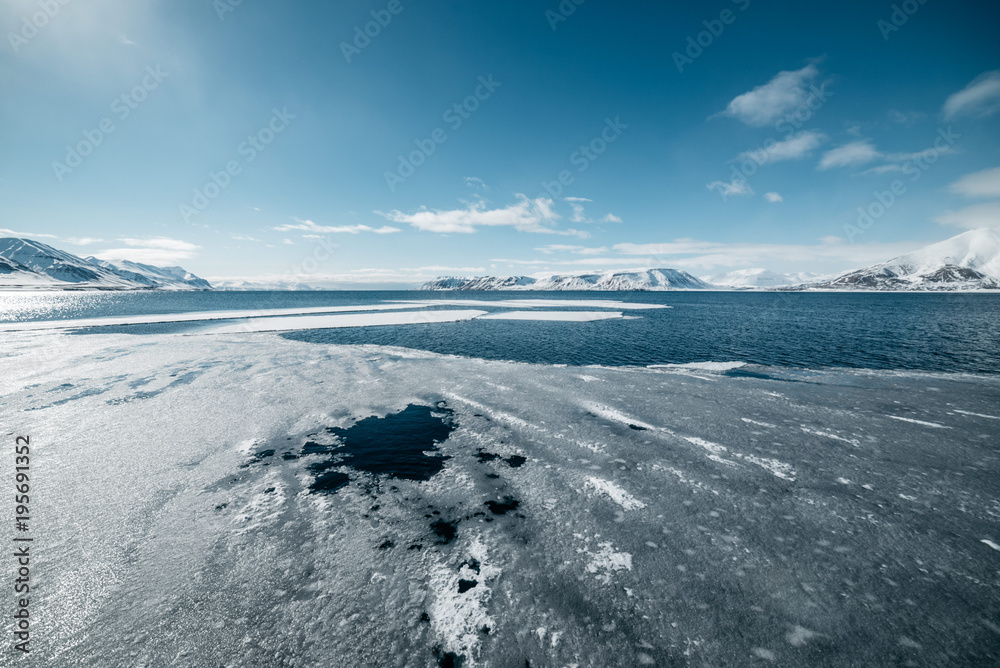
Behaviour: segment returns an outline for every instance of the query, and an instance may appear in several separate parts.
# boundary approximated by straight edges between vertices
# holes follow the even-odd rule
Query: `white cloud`
[[[595,248],[572,245],[551,244],[546,246],[537,248],[534,250],[547,254],[558,253],[563,252],[584,255],[594,255],[608,252],[608,247],[603,247]]]
[[[959,116],[975,116],[982,117],[990,115],[1000,110],[1000,70],[983,73],[970,83],[962,90],[950,96],[945,103],[942,112],[945,120],[951,120]]]
[[[405,214],[399,211],[376,212],[393,222],[408,224],[420,230],[442,234],[456,233],[461,234],[475,233],[478,227],[511,227],[521,232],[556,234],[586,238],[588,233],[570,229],[561,231],[550,226],[561,217],[552,209],[553,201],[547,198],[529,199],[524,194],[518,194],[516,203],[503,208],[487,209],[487,203],[482,201],[473,203],[464,209],[448,210],[430,210],[423,206],[417,213]]]
[[[784,201],[783,197],[777,192],[770,192],[763,195],[767,202],[774,203],[778,203]]]
[[[811,64],[797,71],[782,71],[769,82],[737,97],[730,102],[722,115],[735,118],[751,126],[759,127],[771,124],[782,118],[786,113],[803,105],[808,101],[809,93],[805,88],[806,84],[814,80],[819,73],[815,65]]]
[[[39,238],[58,239],[56,235],[42,233],[20,232],[4,228],[0,228],[0,234],[7,235],[11,237],[24,238]]]
[[[731,182],[716,181],[707,185],[707,189],[719,192],[722,196],[725,199],[731,196],[748,196],[753,194],[754,192],[747,182],[735,180]]]
[[[588,203],[594,201],[588,198],[576,197],[566,197],[562,199],[567,202]]]
[[[611,213],[608,213],[605,217],[601,219],[601,222],[608,223],[621,223],[623,222],[622,218]]]
[[[165,237],[156,237],[147,239],[123,238],[119,240],[129,247],[108,249],[95,253],[94,256],[100,259],[115,261],[125,260],[159,266],[175,265],[185,260],[192,258],[201,247],[191,243]]]
[[[92,245],[98,243],[102,243],[106,240],[94,238],[84,237],[82,238],[66,238],[65,241],[70,244],[78,246],[87,246]]]
[[[286,238],[281,242],[285,245],[294,245],[294,242],[290,239]]]
[[[245,241],[250,242],[261,243],[261,240],[252,237],[236,234],[232,234],[231,238],[238,241]]]
[[[913,111],[903,112],[892,108],[887,114],[890,120],[898,124],[909,125],[921,119],[926,115],[921,112]]]
[[[819,169],[824,170],[833,168],[866,164],[881,156],[869,140],[860,140],[839,147],[826,152],[819,163]]]
[[[951,185],[949,189],[953,193],[969,197],[1000,197],[1000,167],[997,167],[966,175]]]
[[[151,249],[179,253],[193,253],[193,251],[199,250],[200,246],[187,242],[164,237],[156,237],[147,239],[123,238],[119,240],[129,246],[146,249]]]
[[[464,181],[467,186],[474,189],[489,190],[489,188],[482,179],[475,177],[465,177]]]
[[[971,206],[957,211],[946,211],[934,219],[938,223],[955,226],[966,229],[977,229],[986,227],[1000,229],[1000,203],[994,202]]]
[[[849,243],[838,237],[825,237],[815,244],[727,243],[682,239],[667,243],[639,244],[624,243],[614,246],[614,250],[624,255],[637,257],[643,267],[668,267],[709,271],[719,268],[734,269],[763,266],[774,271],[798,271],[807,266],[810,271],[837,272],[871,265],[923,247],[927,242],[875,243]]]
[[[826,135],[816,131],[802,131],[791,136],[784,140],[766,144],[761,148],[740,154],[739,159],[749,160],[761,165],[783,161],[804,158],[826,140]]]
[[[384,226],[379,228],[375,228],[365,225],[337,226],[325,226],[319,225],[312,221],[296,219],[296,223],[292,224],[286,224],[272,229],[283,232],[292,231],[312,232],[318,234],[358,234],[362,233],[389,234],[400,232],[399,228]]]

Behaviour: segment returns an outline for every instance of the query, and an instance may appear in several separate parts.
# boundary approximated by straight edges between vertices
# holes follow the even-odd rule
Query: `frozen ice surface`
[[[67,336],[57,332],[7,333],[0,344],[0,407],[5,433],[31,434],[33,451],[35,666],[579,666],[829,666],[996,665],[1000,662],[1000,448],[994,415],[1000,414],[1000,379],[957,375],[760,369],[758,376],[703,375],[642,368],[561,367],[485,361],[390,348],[315,345],[266,334]],[[425,481],[380,478],[343,466],[348,482],[331,494],[310,493],[319,456],[303,452],[310,434],[445,401],[455,428],[434,454],[448,458],[440,472]],[[5,523],[0,538],[9,544],[13,527]]]
[[[417,302],[408,304],[393,303],[350,306],[335,306],[283,309],[242,310],[193,312],[166,314],[115,316],[97,318],[83,318],[25,322],[21,323],[0,323],[0,331],[18,331],[64,329],[76,329],[86,327],[97,327],[123,325],[156,324],[258,318],[280,316],[358,312],[391,311],[425,308],[429,305]]]
[[[403,304],[439,305],[516,308],[523,309],[548,308],[599,308],[625,310],[669,309],[674,307],[668,305],[595,299],[572,300],[554,299],[508,299],[486,300],[458,299],[435,299],[433,300],[406,300],[397,302]]]
[[[200,330],[197,334],[226,334],[260,332],[300,331],[314,329],[441,323],[470,320],[486,314],[486,311],[464,310],[443,310],[439,311],[418,311],[301,316],[293,316],[252,319],[240,324],[220,325]]]
[[[621,319],[624,315],[620,312],[569,311],[502,311],[482,316],[478,319],[487,320],[524,320],[547,321],[586,322],[614,319]]]

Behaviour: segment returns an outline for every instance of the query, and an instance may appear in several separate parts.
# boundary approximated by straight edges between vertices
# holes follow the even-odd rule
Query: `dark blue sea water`
[[[472,320],[467,322],[313,331],[285,334],[287,338],[321,344],[381,344],[482,358],[571,365],[639,365],[720,361],[737,361],[764,365],[809,368],[842,367],[1000,374],[1000,295],[979,294],[669,292],[665,293],[450,293],[361,292],[62,293],[58,294],[0,295],[0,322],[209,311],[375,304],[395,300],[471,299],[497,301],[508,299],[596,299],[665,304],[674,308],[628,312],[640,319],[576,323]],[[196,328],[192,324],[124,327],[111,330],[138,334]]]

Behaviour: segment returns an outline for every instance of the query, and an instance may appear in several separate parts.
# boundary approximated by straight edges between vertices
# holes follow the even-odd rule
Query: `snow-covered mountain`
[[[702,277],[705,282],[718,286],[739,289],[755,289],[787,286],[802,282],[793,280],[787,276],[761,268],[753,268],[734,271],[725,274]]]
[[[212,289],[212,285],[205,280],[194,275],[180,267],[167,267],[163,268],[129,261],[121,261],[113,262],[92,257],[84,258],[89,263],[107,270],[121,277],[149,288],[173,286],[177,284],[186,285],[193,289],[207,290]]]
[[[969,231],[942,242],[937,243],[877,265],[845,274],[831,281],[813,284],[809,288],[836,289],[926,291],[944,291],[990,289],[1000,289],[1000,235],[993,229],[984,228]]]
[[[270,282],[265,282],[251,281],[239,279],[222,279],[218,280],[213,280],[212,284],[215,290],[228,291],[316,291],[322,289],[300,282],[288,282],[284,281]]]
[[[711,285],[685,272],[672,269],[652,269],[643,271],[627,272],[609,272],[597,274],[566,274],[537,279],[526,276],[462,278],[447,277],[428,282],[422,286],[422,290],[498,291],[515,290],[562,291],[641,291],[696,290],[711,289]]]
[[[36,241],[16,238],[0,238],[0,289],[92,289],[115,290],[156,289],[185,290],[211,289],[211,284],[179,267],[161,268],[130,262],[109,262],[91,258],[85,259]]]

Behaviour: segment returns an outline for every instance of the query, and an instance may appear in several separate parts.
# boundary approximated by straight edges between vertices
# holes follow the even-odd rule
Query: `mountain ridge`
[[[0,238],[0,288],[13,289],[116,290],[212,290],[211,284],[180,267],[160,267],[127,261],[113,262],[92,257],[82,258],[40,242],[21,238]]]

